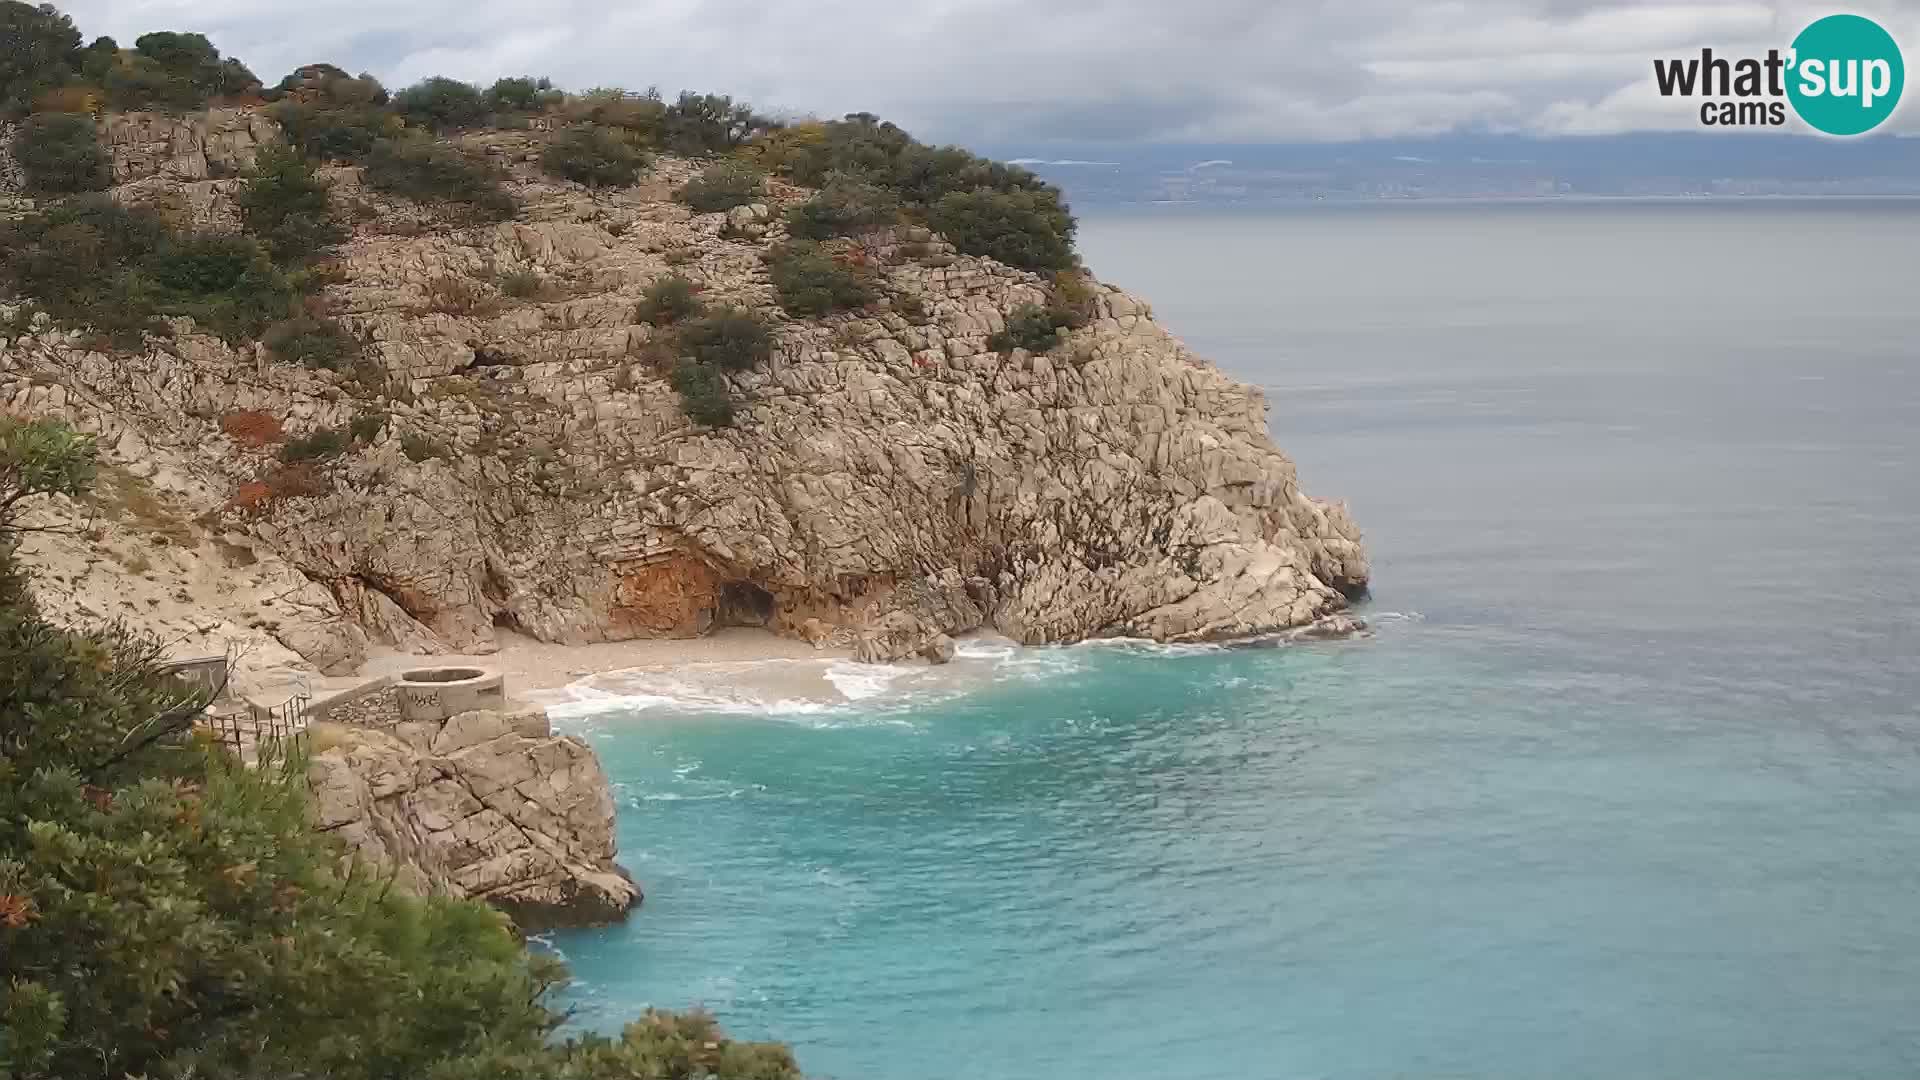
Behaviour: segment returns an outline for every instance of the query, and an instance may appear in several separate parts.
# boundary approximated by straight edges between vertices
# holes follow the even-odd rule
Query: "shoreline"
[[[353,678],[363,680],[421,667],[469,665],[504,674],[510,697],[525,692],[553,692],[592,676],[630,670],[660,670],[694,664],[741,664],[777,660],[840,660],[852,657],[847,649],[817,648],[803,641],[781,637],[769,631],[747,627],[729,627],[703,637],[686,639],[641,639],[573,645],[542,642],[510,630],[496,631],[497,652],[425,655],[386,651],[370,654]]]

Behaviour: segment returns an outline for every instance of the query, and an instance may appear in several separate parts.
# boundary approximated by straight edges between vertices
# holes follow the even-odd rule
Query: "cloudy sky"
[[[152,29],[199,30],[270,83],[298,64],[324,60],[397,86],[433,73],[480,81],[511,73],[548,74],[562,85],[713,89],[747,98],[764,110],[831,116],[858,109],[876,112],[931,140],[1009,144],[1063,140],[1267,142],[1439,134],[1455,130],[1590,133],[1671,128],[1699,130],[1694,106],[1659,99],[1652,89],[1651,60],[1711,48],[1743,56],[1785,45],[1811,19],[1843,9],[1875,17],[1900,40],[1911,63],[1920,53],[1920,0],[1856,0],[1847,8],[1803,4],[1611,2],[1600,0],[984,0],[497,0],[79,0],[63,4],[88,36],[108,32],[123,42]],[[1908,100],[1891,126],[1920,132],[1920,107]]]

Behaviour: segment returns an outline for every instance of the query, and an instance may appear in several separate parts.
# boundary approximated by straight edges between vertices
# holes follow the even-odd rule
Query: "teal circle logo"
[[[1890,34],[1872,19],[1850,14],[1825,16],[1806,27],[1793,41],[1787,92],[1794,109],[1805,122],[1825,134],[1844,136],[1859,135],[1873,129],[1890,116],[1899,102],[1904,83],[1904,64],[1898,45]]]

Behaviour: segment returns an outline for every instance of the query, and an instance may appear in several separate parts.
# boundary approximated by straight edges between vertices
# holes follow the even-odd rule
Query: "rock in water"
[[[616,922],[641,901],[641,891],[615,862],[614,809],[606,777],[594,752],[576,737],[553,735],[543,713],[467,712],[438,723],[401,723],[378,729],[317,723],[312,731],[315,752],[309,763],[310,812],[317,828],[337,834],[356,856],[396,872],[399,885],[421,894],[443,894],[483,900],[506,912],[523,929]]]

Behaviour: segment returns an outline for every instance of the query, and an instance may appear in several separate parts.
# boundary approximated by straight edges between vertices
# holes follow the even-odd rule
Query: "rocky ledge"
[[[317,828],[338,835],[354,856],[394,874],[396,884],[419,895],[447,895],[483,900],[507,913],[523,930],[616,922],[641,901],[641,891],[615,862],[614,811],[607,779],[594,753],[578,738],[554,735],[543,712],[505,714],[480,711],[459,714],[442,722],[400,722],[378,728],[318,722],[311,731],[313,754],[309,763],[310,810]]]

